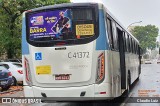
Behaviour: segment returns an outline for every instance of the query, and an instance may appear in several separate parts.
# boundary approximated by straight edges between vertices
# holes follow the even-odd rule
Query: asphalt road
[[[131,91],[129,95],[129,97],[160,97],[160,64],[142,64],[142,69],[140,77],[138,82],[137,80],[136,82],[132,87]],[[47,105],[52,106],[91,106],[89,105],[96,106],[160,106],[160,103],[127,103],[129,100],[129,98],[124,98],[124,100],[122,100],[122,103],[116,103],[115,105],[114,101],[110,101],[114,103],[111,104],[111,103],[100,102],[98,103],[59,103],[45,104],[47,103],[41,104],[15,104],[15,106],[49,106]],[[8,97],[23,97],[23,91],[19,91],[15,93],[10,95],[5,95]],[[6,104],[4,105],[0,104],[2,106],[13,106],[10,104]]]
[[[142,69],[139,81],[138,80],[131,91],[130,96],[131,97],[160,97],[160,64],[153,63],[155,64],[142,64]],[[160,100],[159,103],[126,103],[122,106],[160,106]],[[143,98],[142,99],[143,101]]]

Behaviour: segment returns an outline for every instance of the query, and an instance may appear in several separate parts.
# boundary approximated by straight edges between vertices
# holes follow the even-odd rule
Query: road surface
[[[160,97],[160,64],[142,64],[142,70],[139,81],[137,82],[136,83],[132,90],[131,91],[130,96],[133,97]],[[160,106],[160,100],[159,103],[125,103],[125,105],[123,106]]]

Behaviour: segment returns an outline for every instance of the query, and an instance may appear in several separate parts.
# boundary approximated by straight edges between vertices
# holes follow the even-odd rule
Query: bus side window
[[[118,49],[118,44],[117,40],[118,40],[117,34],[116,25],[115,21],[112,21],[112,27],[113,39],[114,43],[113,41],[114,45],[114,49],[118,51],[119,47]]]
[[[134,55],[134,48],[135,50],[134,45],[134,41],[132,37],[132,52]]]
[[[126,51],[126,41],[125,36],[125,32],[123,32],[123,36],[124,48],[125,53]]]
[[[135,43],[133,37],[132,40],[132,53],[135,54]]]
[[[136,54],[138,54],[138,44],[136,42],[136,48],[137,46],[136,50]]]
[[[130,45],[130,53],[132,53],[132,41],[131,37],[129,37]]]
[[[107,26],[108,30],[107,28],[108,32],[107,30],[109,39],[110,46],[113,51],[114,47],[114,43],[112,29],[112,24],[110,19],[108,17],[107,20]]]
[[[131,53],[133,53],[133,47],[132,38],[130,36],[130,42],[131,46],[130,44],[131,48]]]
[[[133,41],[133,39],[131,37],[131,52],[134,53],[133,46],[134,48],[133,44],[134,46]]]
[[[137,52],[137,45],[135,41],[134,45],[135,43],[135,55]]]
[[[134,53],[136,54],[137,47],[136,46],[136,42],[134,40]]]
[[[131,48],[130,39],[129,34],[128,36],[128,52],[131,52]]]
[[[126,52],[128,52],[128,40],[127,33],[125,33],[125,37],[126,45]]]

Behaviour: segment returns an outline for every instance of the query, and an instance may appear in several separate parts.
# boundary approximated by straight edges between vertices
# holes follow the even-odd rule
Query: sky
[[[160,7],[160,0],[71,0],[71,2],[98,2],[103,3],[108,10],[118,19],[123,26],[127,28],[131,23],[142,21],[141,23],[137,23],[133,24],[134,26],[138,25],[142,26],[151,24],[157,26],[159,29],[160,31],[160,11],[159,13]],[[159,30],[159,34],[160,36],[160,32]]]

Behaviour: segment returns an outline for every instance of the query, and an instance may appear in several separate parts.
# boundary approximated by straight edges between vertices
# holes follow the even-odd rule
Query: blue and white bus
[[[138,40],[127,31],[112,15],[102,4],[96,3],[70,3],[68,4],[60,4],[49,6],[42,7],[34,9],[24,12],[23,16],[22,31],[22,55],[24,74],[24,91],[25,97],[76,97],[80,99],[84,97],[91,97],[113,98],[121,96],[124,92],[124,91],[129,90],[130,85],[137,79],[139,78],[140,72],[140,49]]]

